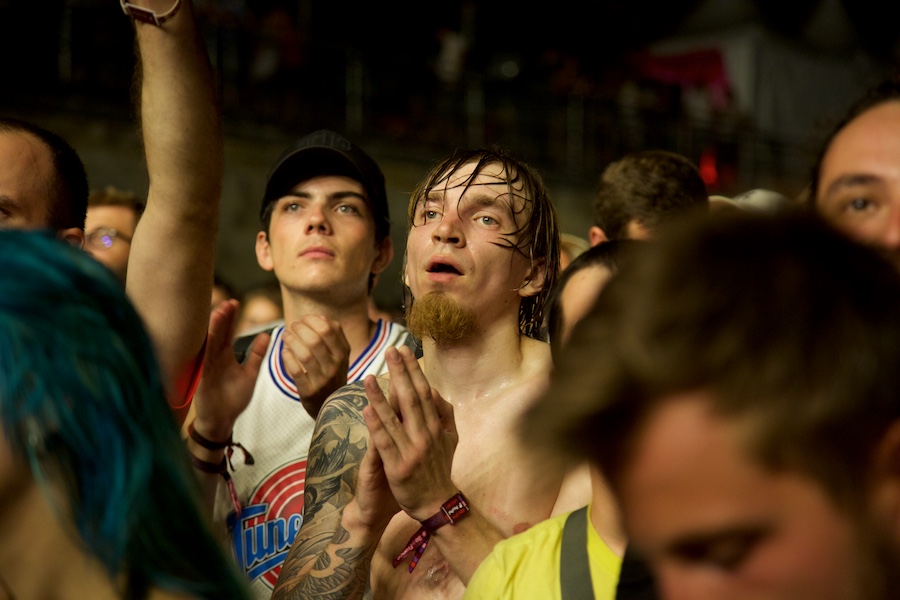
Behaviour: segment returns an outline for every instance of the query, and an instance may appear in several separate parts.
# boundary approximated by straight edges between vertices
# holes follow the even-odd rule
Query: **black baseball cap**
[[[376,227],[376,239],[383,240],[389,236],[390,220],[384,176],[376,162],[360,148],[338,133],[322,129],[309,134],[299,139],[280,156],[268,177],[260,212],[263,229],[267,227],[266,216],[268,206],[281,197],[302,181],[319,175],[337,175],[349,177],[359,182],[366,192]]]

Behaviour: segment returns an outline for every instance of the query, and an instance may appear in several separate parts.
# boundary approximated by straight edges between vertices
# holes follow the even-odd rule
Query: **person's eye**
[[[295,202],[289,202],[284,204],[283,209],[284,212],[296,212],[300,207],[299,203]]]
[[[337,207],[337,211],[342,214],[346,214],[357,215],[361,212],[357,207],[350,204],[342,204]]]
[[[744,534],[735,535],[713,541],[683,544],[676,552],[683,561],[698,564],[702,564],[726,571],[732,571],[740,567],[755,549],[762,538],[762,533],[750,532]]]
[[[478,217],[478,222],[483,225],[490,226],[496,225],[499,222],[494,217],[487,215],[483,215]]]
[[[849,213],[859,213],[868,211],[873,209],[876,207],[876,203],[870,198],[861,196],[856,196],[842,202],[843,211]]]

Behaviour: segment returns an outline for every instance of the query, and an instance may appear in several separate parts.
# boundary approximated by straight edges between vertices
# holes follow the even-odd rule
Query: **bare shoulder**
[[[546,342],[522,335],[521,340],[521,349],[523,358],[523,362],[526,367],[536,373],[548,373],[552,362],[552,358],[550,349],[550,345]]]

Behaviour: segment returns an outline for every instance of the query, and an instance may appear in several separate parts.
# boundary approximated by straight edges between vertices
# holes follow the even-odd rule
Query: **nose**
[[[900,270],[900,200],[898,200],[895,206],[892,206],[881,231],[876,243],[888,260],[889,260]]]
[[[306,230],[308,234],[319,233],[327,235],[331,233],[331,228],[326,207],[317,203],[312,203],[307,209],[307,215]]]
[[[900,199],[895,199],[889,210],[879,241],[881,246],[886,250],[893,252],[900,252]]]
[[[455,210],[447,210],[443,215],[439,223],[433,232],[432,237],[435,244],[447,244],[461,247],[465,245],[465,238],[463,234],[460,220]]]

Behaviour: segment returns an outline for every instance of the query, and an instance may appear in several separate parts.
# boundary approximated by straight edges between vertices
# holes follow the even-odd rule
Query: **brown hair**
[[[741,214],[690,223],[636,249],[598,299],[593,311],[582,321],[564,350],[552,388],[525,421],[527,435],[539,437],[574,454],[597,462],[614,484],[627,464],[629,452],[648,415],[668,397],[682,392],[706,391],[714,412],[748,424],[745,442],[749,451],[767,468],[801,470],[816,479],[845,507],[857,498],[874,444],[900,412],[900,276],[874,251],[850,241],[806,211],[793,211],[777,216]]]
[[[609,240],[625,238],[629,222],[636,221],[650,230],[694,208],[708,206],[708,191],[697,167],[685,157],[675,153],[659,150],[649,150],[628,154],[606,167],[600,178],[595,196],[593,210],[594,224],[602,229]]]
[[[523,299],[520,305],[519,318],[520,331],[527,336],[540,339],[542,326],[544,305],[555,284],[559,268],[559,253],[560,237],[557,213],[541,177],[534,169],[509,155],[504,149],[459,150],[433,167],[411,194],[408,210],[408,227],[415,227],[413,219],[417,203],[428,196],[445,179],[451,176],[464,166],[475,163],[475,167],[466,184],[466,188],[489,165],[500,165],[511,197],[517,197],[524,200],[521,211],[526,217],[524,221],[515,219],[523,225],[508,236],[511,247],[528,258],[533,266],[536,259],[545,260],[545,278],[543,288],[538,294]]]
[[[144,201],[133,192],[129,191],[121,190],[112,186],[108,186],[105,188],[91,191],[88,197],[88,207],[101,206],[117,206],[127,208],[133,210],[135,214],[136,220],[140,218],[146,205]]]

